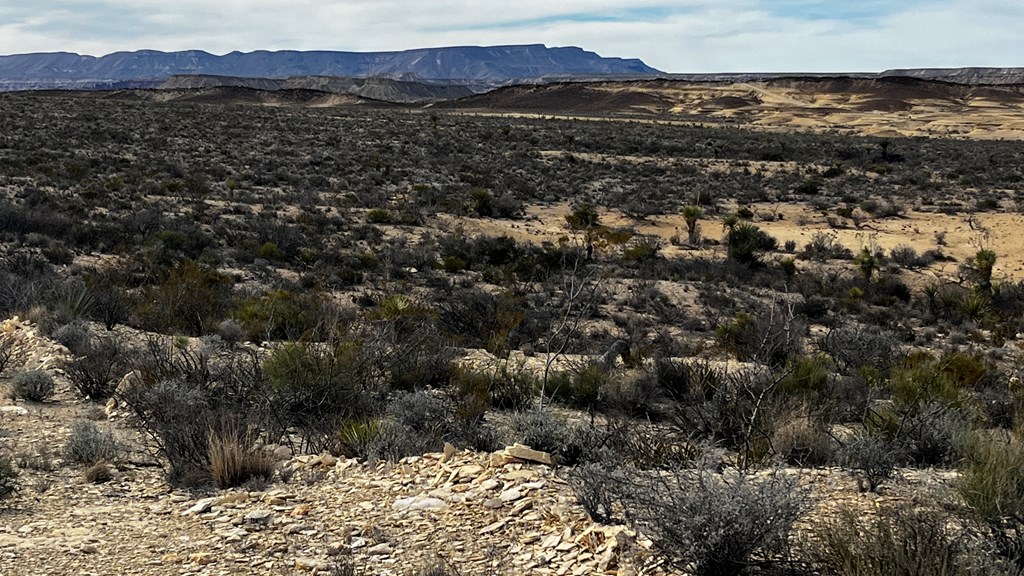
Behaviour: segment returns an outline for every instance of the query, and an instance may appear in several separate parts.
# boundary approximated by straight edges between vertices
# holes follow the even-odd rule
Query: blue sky
[[[523,0],[505,3],[467,0],[335,1],[307,0],[55,0],[2,0],[0,7],[0,54],[45,51],[68,51],[98,55],[120,50],[151,49],[167,50],[200,49],[216,53],[262,49],[391,50],[431,46],[542,43],[551,46],[577,45],[607,56],[636,57],[659,69],[674,72],[751,71],[871,71],[897,67],[1024,66],[1024,0],[562,0]]]

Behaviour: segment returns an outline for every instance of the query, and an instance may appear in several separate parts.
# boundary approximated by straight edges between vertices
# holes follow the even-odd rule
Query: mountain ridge
[[[86,88],[89,82],[102,85],[128,81],[163,81],[177,75],[199,75],[275,79],[322,76],[353,78],[379,77],[400,80],[410,77],[432,81],[469,81],[494,86],[518,82],[540,81],[549,76],[564,77],[584,76],[589,78],[611,76],[654,77],[663,73],[636,59],[605,57],[578,47],[549,47],[538,44],[523,45],[442,47],[383,52],[304,51],[275,51],[231,52],[220,56],[200,50],[169,52],[146,50],[113,53],[99,57],[65,52],[20,54],[0,56],[0,89],[22,89],[71,87]]]

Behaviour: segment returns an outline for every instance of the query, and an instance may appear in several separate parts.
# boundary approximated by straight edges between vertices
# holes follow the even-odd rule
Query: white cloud
[[[894,67],[990,65],[1001,66],[1024,65],[1014,59],[1024,51],[1024,37],[1016,30],[1024,18],[1024,3],[1014,0],[896,0],[889,2],[842,0],[564,0],[523,0],[513,3],[454,0],[421,1],[203,0],[6,0],[0,10],[0,53],[65,50],[99,55],[113,51],[149,48],[166,50],[201,49],[216,53],[261,49],[392,50],[441,45],[545,43],[552,46],[578,45],[608,56],[637,57],[662,70],[682,72],[733,71],[869,71]]]

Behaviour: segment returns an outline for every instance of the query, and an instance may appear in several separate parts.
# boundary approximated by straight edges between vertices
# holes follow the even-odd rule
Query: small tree
[[[687,226],[688,243],[694,246],[700,245],[700,229],[699,220],[703,215],[701,208],[695,205],[686,205],[681,211]]]
[[[867,247],[863,247],[855,260],[855,261],[861,273],[864,277],[866,282],[870,282],[872,276],[877,269],[879,264],[878,259],[872,251]]]
[[[996,262],[997,257],[994,251],[989,249],[981,249],[975,254],[974,263],[979,279],[978,288],[987,293],[990,293],[992,288],[991,282],[993,270]]]

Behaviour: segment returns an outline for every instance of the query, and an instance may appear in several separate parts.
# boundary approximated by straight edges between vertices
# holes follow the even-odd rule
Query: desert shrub
[[[775,367],[783,366],[795,354],[801,351],[805,328],[791,311],[781,306],[772,306],[769,312],[754,316],[741,311],[732,320],[719,326],[714,334],[720,345],[737,355],[738,359],[745,361],[754,361]]]
[[[545,410],[528,410],[511,414],[508,421],[506,434],[507,444],[520,443],[535,449],[550,453],[558,458],[562,464],[571,465],[580,462],[587,462],[597,457],[597,453],[603,442],[593,427],[582,423],[571,423]]]
[[[322,323],[329,315],[326,311],[327,305],[322,295],[314,292],[292,293],[281,289],[243,300],[230,314],[241,326],[250,341],[261,341],[313,339],[317,340],[323,337]]]
[[[835,518],[826,522],[818,531],[818,540],[810,546],[816,565],[825,573],[840,576],[868,576],[886,574],[912,574],[916,576],[953,576],[1013,574],[975,546],[957,530],[953,528],[945,515],[933,510],[905,506],[891,510],[886,510],[869,520],[850,510],[844,510]]]
[[[823,466],[832,462],[836,456],[838,445],[829,433],[827,426],[823,423],[813,418],[799,412],[791,415],[787,418],[783,418],[775,428],[772,435],[772,446],[775,452],[791,464],[803,467]]]
[[[676,365],[681,369],[671,387],[666,389],[667,394],[676,402],[669,416],[670,423],[685,437],[693,437],[720,442],[729,448],[739,448],[748,436],[750,416],[754,408],[754,399],[771,384],[762,375],[747,373],[730,373],[725,370],[698,363],[684,363]]]
[[[550,397],[574,408],[587,409],[592,409],[596,406],[601,395],[602,389],[610,380],[610,372],[598,365],[587,365],[574,372],[563,377],[549,377],[548,390]]]
[[[89,345],[90,335],[88,328],[83,324],[76,322],[72,322],[61,326],[52,332],[51,337],[58,342],[68,348],[71,353],[77,355],[83,354]]]
[[[154,446],[167,461],[168,480],[174,485],[203,486],[212,482],[209,439],[211,429],[219,431],[221,422],[232,422],[246,430],[260,430],[264,437],[259,440],[276,444],[281,438],[280,433],[288,424],[269,391],[256,352],[235,349],[231,354],[223,354],[217,340],[211,340],[202,348],[189,347],[182,339],[149,338],[138,352],[134,374],[118,392],[117,398],[129,411],[131,424],[152,440]]]
[[[617,471],[608,469],[607,464],[597,463],[588,463],[571,468],[568,472],[568,479],[577,503],[583,507],[592,520],[604,524],[616,524],[616,495],[613,489],[613,484],[607,480],[610,475],[614,475]],[[620,482],[624,481],[619,477]]]
[[[965,447],[965,458],[957,486],[957,490],[972,517],[981,523],[986,537],[994,543],[999,554],[1015,564],[1020,568],[1024,568],[1024,476],[1020,472],[1024,467],[1024,443],[1015,435],[1004,434],[991,436],[978,432],[969,437]]]
[[[231,289],[231,279],[192,260],[185,260],[175,266],[159,285],[144,288],[134,312],[141,326],[152,331],[164,333],[182,332],[192,335],[200,335],[213,331],[226,314],[230,305]]]
[[[79,464],[92,465],[100,462],[111,461],[115,459],[119,451],[117,444],[112,435],[102,430],[93,422],[86,420],[78,420],[72,423],[71,432],[63,447],[63,456],[64,460]]]
[[[492,399],[490,390],[493,379],[491,374],[484,372],[471,370],[463,367],[455,368],[448,390],[455,425],[464,429],[478,427],[483,421],[485,415],[492,405]]]
[[[454,258],[464,263],[464,268],[475,269],[480,269],[484,267],[499,267],[517,264],[530,251],[528,247],[522,246],[509,236],[489,236],[485,235],[469,237],[460,229],[451,234],[438,238],[438,248],[442,259]]]
[[[284,345],[275,349],[263,362],[262,369],[268,380],[269,390],[282,426],[297,428],[308,448],[313,451],[320,451],[328,447],[338,426],[343,420],[370,411],[371,392],[366,389],[366,369],[360,356],[361,347],[358,343],[346,341],[332,345],[297,343]]]
[[[773,237],[756,226],[746,222],[741,222],[729,228],[726,238],[727,246],[727,253],[729,258],[743,264],[755,264],[759,262],[759,253],[774,250],[778,247],[777,240]]]
[[[812,399],[824,393],[828,387],[831,372],[827,357],[815,356],[796,356],[791,359],[786,368],[786,372],[779,382],[777,389],[784,397],[797,398],[807,400]]]
[[[489,386],[489,393],[492,405],[496,408],[510,410],[522,410],[528,407],[535,398],[540,385],[537,376],[523,366],[511,367],[506,363],[496,369]]]
[[[887,384],[897,409],[911,409],[923,403],[936,402],[947,404],[957,403],[961,398],[961,390],[950,374],[944,371],[939,363],[926,354],[917,354],[909,357],[900,365],[893,369]]]
[[[438,323],[442,330],[457,343],[466,347],[483,348],[496,355],[502,356],[517,344],[517,330],[524,320],[525,312],[523,302],[519,299],[507,294],[494,295],[480,290],[462,290],[438,299]]]
[[[602,431],[604,438],[602,447],[607,449],[600,452],[601,462],[621,462],[626,466],[642,470],[671,469],[694,465],[711,450],[707,444],[700,441],[682,437],[667,425],[639,426],[630,418],[622,419],[609,418],[605,427]]]
[[[71,383],[83,396],[95,401],[102,401],[114,395],[119,379],[127,372],[126,352],[120,344],[112,338],[92,338],[75,354],[81,354],[74,359],[64,363],[64,370]]]
[[[10,455],[6,453],[0,452],[0,500],[6,499],[14,494],[20,489],[19,474]]]
[[[410,455],[419,455],[438,448],[437,440],[429,440],[402,423],[387,417],[364,420],[351,420],[341,426],[338,433],[338,440],[341,451],[347,456],[361,458],[369,462],[384,460],[393,462]]]
[[[229,344],[236,344],[244,340],[246,336],[245,330],[241,324],[233,318],[229,318],[218,324],[217,331],[217,335],[225,342]]]
[[[904,447],[897,442],[866,431],[860,431],[843,446],[841,453],[842,462],[857,473],[858,488],[863,492],[876,492],[881,485],[892,477],[896,469],[897,465],[905,461]]]
[[[110,464],[104,461],[100,461],[87,467],[83,472],[82,477],[87,483],[98,484],[108,482],[114,478],[114,474]]]
[[[254,436],[232,419],[223,419],[217,428],[208,429],[208,447],[211,477],[217,487],[223,489],[241,486],[252,480],[269,481],[273,476],[275,469],[274,457],[256,445]]]
[[[51,398],[55,392],[55,385],[53,377],[47,372],[40,370],[32,370],[17,374],[10,380],[12,399],[22,399],[33,402],[42,402]]]
[[[391,223],[393,218],[391,213],[389,210],[382,208],[373,208],[367,212],[367,220],[372,223],[379,224],[386,224]]]
[[[207,389],[200,383],[183,378],[176,378],[148,384],[136,384],[121,392],[121,397],[132,412],[134,424],[145,432],[153,440],[168,463],[168,480],[172,485],[200,486],[211,482],[208,438],[210,425],[212,427],[211,402]]]
[[[935,260],[935,254],[929,251],[920,256],[915,249],[909,246],[902,245],[892,249],[889,256],[889,259],[904,268],[911,270],[917,270],[931,265]]]
[[[436,439],[443,437],[449,425],[448,417],[449,411],[445,401],[426,392],[419,392],[400,393],[388,403],[385,409],[386,415],[417,433],[429,438]]]
[[[13,335],[0,331],[0,374],[3,374],[14,354],[15,342]]]
[[[54,322],[59,325],[75,322],[88,318],[93,308],[95,300],[91,290],[78,278],[57,283],[48,294],[48,308],[51,312]]]
[[[628,519],[642,529],[654,542],[656,548],[668,562],[679,569],[701,576],[720,576],[739,575],[752,565],[768,564],[783,557],[792,525],[806,509],[806,498],[798,485],[797,478],[778,471],[748,475],[743,473],[720,475],[703,468],[656,474],[629,474],[625,482],[616,482],[614,476],[606,475],[603,480],[610,484]]]
[[[623,261],[629,263],[641,264],[648,263],[658,258],[659,252],[662,246],[661,242],[658,238],[650,236],[644,236],[633,239],[635,240],[624,248],[622,256]]]
[[[846,373],[851,369],[855,369],[868,365],[885,375],[899,356],[899,345],[895,337],[879,328],[856,324],[848,324],[844,323],[831,329],[817,341],[817,347],[831,358],[839,372]]]
[[[848,260],[853,258],[852,252],[838,243],[838,236],[833,232],[816,232],[808,243],[804,247],[800,254],[803,258],[822,262],[834,259],[844,259]]]
[[[131,308],[129,296],[123,289],[115,286],[103,286],[101,287],[92,287],[93,305],[89,312],[89,318],[102,323],[108,331],[113,329],[116,325],[125,323],[130,319]]]
[[[646,418],[660,418],[658,404],[666,396],[658,381],[657,368],[653,371],[645,371],[641,376],[634,378],[613,378],[602,398],[602,411],[607,412],[618,412]]]

